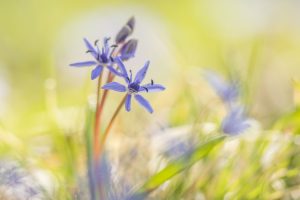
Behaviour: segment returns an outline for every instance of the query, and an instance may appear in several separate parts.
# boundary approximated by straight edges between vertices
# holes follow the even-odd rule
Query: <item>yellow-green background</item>
[[[33,159],[37,166],[48,169],[58,176],[62,182],[73,183],[73,177],[64,181],[64,174],[69,174],[72,161],[64,159],[83,149],[75,145],[82,145],[81,141],[84,112],[88,101],[93,98],[96,82],[89,79],[90,69],[74,69],[67,66],[72,62],[80,61],[86,58],[82,38],[87,37],[93,40],[109,35],[113,37],[130,16],[135,16],[137,22],[134,36],[140,41],[136,61],[132,62],[135,68],[141,66],[147,59],[151,60],[150,76],[167,87],[166,92],[149,96],[155,108],[155,114],[149,117],[136,103],[131,113],[122,112],[116,128],[130,135],[143,134],[144,127],[150,124],[162,124],[168,126],[183,126],[199,119],[218,123],[224,115],[219,101],[217,106],[210,105],[211,112],[204,116],[202,111],[209,102],[213,94],[209,86],[205,84],[198,70],[205,68],[215,69],[227,77],[238,77],[241,83],[243,100],[251,117],[257,120],[270,136],[272,131],[283,134],[296,134],[299,126],[297,107],[299,101],[297,97],[300,60],[300,1],[254,1],[222,0],[203,1],[199,0],[133,1],[89,1],[1,0],[0,5],[0,131],[0,151],[3,156],[12,156],[21,160]],[[284,156],[277,161],[283,169],[288,169],[290,160],[299,147],[292,140],[288,140],[289,149],[284,147]],[[237,151],[237,155],[246,157],[245,163],[251,164],[253,160],[259,160],[264,151],[247,150],[245,141],[242,152]],[[247,175],[237,183],[244,184],[254,173],[253,184],[262,177],[255,162]],[[210,197],[214,197],[212,184],[201,189]],[[70,148],[66,148],[69,136],[75,141]],[[250,145],[265,145],[265,138]],[[228,167],[223,174],[225,180],[231,171]],[[113,95],[111,106],[121,96]],[[215,180],[222,188],[224,184]],[[113,111],[109,107],[106,112]]]

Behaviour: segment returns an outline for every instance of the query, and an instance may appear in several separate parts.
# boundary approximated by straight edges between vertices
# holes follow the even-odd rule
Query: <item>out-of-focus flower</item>
[[[119,176],[114,173],[112,173],[112,167],[113,167],[108,158],[106,155],[102,156],[102,157],[100,162],[92,172],[92,176],[88,177],[91,179],[92,178],[95,180],[91,181],[90,180],[91,187],[95,188],[98,192],[98,193],[103,199],[110,200],[141,200],[145,199],[145,195],[143,194],[136,194],[132,192],[132,186],[126,182],[124,178]],[[84,196],[84,194],[80,194],[79,199]],[[94,195],[89,195],[92,196]]]
[[[226,134],[231,135],[235,135],[239,134],[243,132],[250,127],[250,119],[246,116],[243,108],[239,106],[233,108],[228,112],[227,116],[223,119],[221,127],[222,131]]]
[[[98,40],[96,40],[94,46],[86,39],[84,37],[84,41],[86,46],[88,50],[86,51],[89,53],[93,56],[94,60],[92,60],[81,62],[74,63],[70,64],[70,66],[75,67],[86,67],[97,66],[92,70],[91,77],[92,80],[97,78],[102,72],[104,67],[108,68],[112,73],[118,73],[113,67],[114,60],[112,56],[113,51],[109,45],[109,39],[111,38],[104,38],[103,45],[103,46],[100,51],[100,49],[98,45]]]
[[[129,35],[131,35],[134,29],[135,23],[135,18],[133,17],[131,17],[128,21],[121,29],[118,33],[115,39],[116,44],[117,44],[121,43],[125,41]]]
[[[172,159],[176,159],[184,155],[187,155],[194,151],[195,146],[195,142],[189,139],[188,140],[178,139],[172,139],[167,143],[167,147],[166,151],[163,152],[164,155]]]
[[[207,80],[214,89],[216,92],[220,97],[224,103],[224,104],[228,106],[227,114],[223,120],[221,125],[221,129],[225,134],[232,135],[236,135],[243,132],[248,128],[250,127],[250,120],[245,114],[243,106],[239,105],[238,98],[239,100],[239,89],[238,85],[236,81],[227,81],[222,77],[216,73],[212,71],[206,71],[204,75]]]
[[[212,71],[206,71],[204,74],[204,76],[209,83],[220,97],[224,103],[230,106],[238,99],[239,93],[239,88],[237,82],[233,81],[230,82],[225,80],[225,79],[216,73]]]
[[[165,89],[166,88],[159,84],[154,84],[153,80],[150,84],[141,85],[141,83],[144,79],[146,75],[149,66],[149,62],[148,60],[145,64],[137,73],[134,80],[132,78],[132,74],[130,70],[130,76],[129,76],[125,67],[123,63],[120,58],[117,58],[115,59],[122,73],[122,76],[127,84],[127,86],[125,86],[119,83],[115,82],[111,82],[103,86],[102,88],[108,90],[113,90],[119,92],[127,92],[127,94],[125,102],[125,107],[127,111],[131,111],[131,99],[133,94],[135,96],[134,97],[148,112],[152,113],[153,109],[150,104],[145,98],[138,94],[141,92],[155,92],[165,90]]]
[[[19,200],[28,199],[41,199],[43,198],[43,194],[42,189],[36,182],[30,174],[29,174],[15,162],[7,160],[1,160],[0,163],[0,194],[1,192],[0,198],[3,192],[5,197],[9,197],[9,199]]]

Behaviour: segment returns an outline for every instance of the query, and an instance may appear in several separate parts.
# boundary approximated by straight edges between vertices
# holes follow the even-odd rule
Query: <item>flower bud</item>
[[[118,33],[115,40],[116,44],[117,44],[121,43],[125,41],[129,35],[131,35],[134,29],[135,23],[135,18],[133,17],[131,17],[126,24],[122,28]]]
[[[126,24],[127,25],[131,28],[132,32],[134,30],[135,24],[135,18],[132,16],[128,21]]]
[[[135,54],[137,47],[138,41],[135,39],[130,39],[121,49],[120,54],[121,52],[121,59],[123,60],[127,60],[135,55]]]

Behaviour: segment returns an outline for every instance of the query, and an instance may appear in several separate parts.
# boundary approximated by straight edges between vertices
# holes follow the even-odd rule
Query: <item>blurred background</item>
[[[113,0],[109,1],[77,0],[52,1],[40,0],[1,0],[0,6],[0,157],[21,161],[39,179],[56,199],[69,199],[68,187],[73,188],[79,175],[84,175],[83,131],[86,106],[95,99],[96,81],[90,81],[90,69],[70,68],[68,64],[86,59],[85,48],[82,38],[86,37],[93,41],[108,36],[114,37],[131,15],[136,17],[136,28],[133,35],[139,42],[136,57],[125,64],[135,70],[142,66],[146,60],[151,60],[151,66],[146,79],[150,82],[151,78],[167,87],[167,91],[153,95],[147,95],[155,110],[154,114],[150,115],[137,105],[133,104],[133,109],[131,113],[122,112],[114,128],[114,136],[109,140],[109,148],[117,158],[121,154],[121,148],[142,151],[150,136],[160,134],[161,129],[178,128],[184,130],[197,121],[209,129],[218,125],[224,115],[224,109],[215,94],[200,74],[202,69],[213,69],[228,79],[234,78],[240,82],[243,101],[250,116],[256,121],[257,127],[255,139],[251,140],[251,147],[241,147],[237,154],[245,159],[244,164],[264,157],[267,146],[273,142],[286,140],[282,157],[275,162],[282,164],[278,170],[299,169],[288,165],[299,150],[299,139],[297,135],[300,121],[298,107],[300,100],[300,1],[234,0],[175,0],[129,1]],[[275,188],[269,189],[276,192],[274,199],[283,197],[287,192],[295,189],[296,193],[285,198],[299,199],[299,178],[287,183],[285,174],[283,180],[275,183]],[[219,196],[214,196],[212,184],[201,188],[202,193],[195,192],[198,199],[217,199],[225,196],[230,189],[220,191]],[[104,119],[106,123],[115,105],[119,101],[120,95],[114,94],[110,96]],[[141,181],[151,174],[150,169],[146,174],[136,175],[131,182]],[[251,153],[256,142],[264,145],[256,156]],[[147,157],[139,159],[136,168],[142,170]],[[245,199],[271,199],[270,195],[259,198],[255,195]],[[259,169],[254,167],[250,175],[256,174],[261,178]],[[270,135],[267,143],[257,135]],[[119,142],[125,140],[129,143],[122,148]],[[182,196],[186,199],[196,199],[196,197]],[[74,176],[74,171],[81,171],[78,175]],[[297,171],[290,176],[299,176]],[[74,169],[74,163],[78,163],[78,168]],[[280,150],[281,142],[275,147]],[[149,156],[153,155],[147,146]],[[166,195],[158,198],[168,199]],[[254,184],[259,178],[253,180]]]

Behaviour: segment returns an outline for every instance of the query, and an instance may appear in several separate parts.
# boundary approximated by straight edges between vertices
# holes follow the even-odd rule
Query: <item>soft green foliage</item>
[[[183,156],[177,160],[169,164],[163,169],[156,174],[151,177],[150,178],[144,185],[142,188],[142,191],[151,191],[158,187],[165,182],[174,176],[186,169],[190,167],[198,161],[207,155],[214,147],[216,145],[220,142],[225,138],[225,136],[221,136],[219,137],[213,138],[198,145],[193,152],[189,152],[188,155]]]

